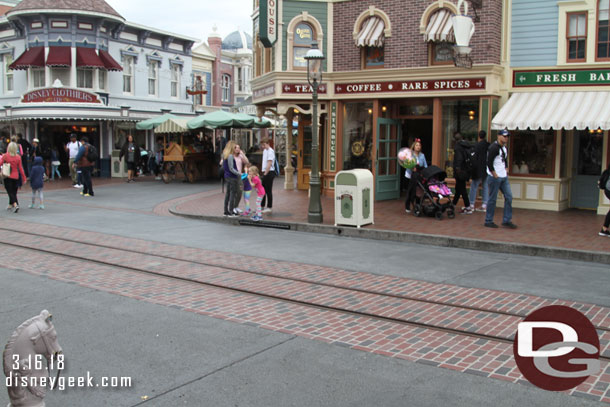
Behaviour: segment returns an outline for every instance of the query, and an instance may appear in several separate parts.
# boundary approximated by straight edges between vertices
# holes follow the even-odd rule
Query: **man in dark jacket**
[[[475,160],[470,189],[469,197],[470,203],[470,209],[485,212],[487,207],[488,198],[487,173],[486,169],[487,153],[490,144],[486,139],[486,132],[482,130],[478,133],[479,141],[474,147],[476,162]],[[478,187],[481,183],[482,187],[482,204],[481,208],[475,208]]]
[[[455,142],[454,151],[454,161],[453,165],[454,169],[454,175],[456,182],[454,199],[452,204],[456,205],[462,196],[464,204],[460,211],[465,214],[471,214],[474,212],[470,207],[470,203],[466,188],[466,183],[470,177],[470,173],[465,167],[466,155],[472,146],[469,143],[463,139],[462,135],[458,132],[456,132],[453,137]]]
[[[28,162],[31,149],[32,148],[30,143],[25,139],[21,133],[20,133],[18,134],[17,135],[18,139],[18,143],[21,145],[23,153],[22,156],[22,164],[24,168],[26,176],[27,177],[29,178],[29,173]]]
[[[81,191],[81,195],[86,196],[95,196],[92,188],[92,181],[91,177],[94,163],[91,163],[87,158],[88,153],[90,145],[87,137],[82,137],[81,142],[82,143],[74,160],[74,165],[81,171],[83,184],[83,190]]]

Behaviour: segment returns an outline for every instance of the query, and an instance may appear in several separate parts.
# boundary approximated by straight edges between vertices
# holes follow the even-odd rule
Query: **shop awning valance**
[[[512,94],[507,102],[492,120],[492,129],[501,129],[506,128],[510,130],[519,129],[523,130],[529,128],[533,130],[540,129],[547,130],[551,128],[557,130],[564,128],[570,130],[575,128],[580,130],[600,128],[604,130],[610,130],[610,92],[602,92],[586,91],[580,92],[559,91],[555,92],[524,92]]]
[[[104,68],[105,70],[105,65],[97,54],[94,48],[77,47],[77,51],[76,56],[77,67],[88,68]]]
[[[356,44],[358,47],[362,47],[366,46],[371,47],[383,47],[385,39],[384,33],[385,25],[382,19],[376,16],[372,16],[366,20],[363,24],[361,29],[356,39]]]
[[[190,131],[186,123],[192,118],[181,118],[175,117],[167,120],[154,129],[154,133],[182,133]]]
[[[99,50],[99,56],[105,67],[108,71],[122,71],[123,69],[122,67],[108,52],[104,50]]]
[[[430,41],[441,42],[439,41],[455,42],[453,30],[452,19],[453,14],[449,9],[441,8],[430,17],[424,36],[424,41],[428,42]]]
[[[52,67],[71,67],[71,47],[67,46],[62,47],[60,46],[49,46],[49,52],[47,58],[46,65]]]
[[[44,68],[44,47],[33,47],[23,52],[9,67],[10,69],[17,70],[32,68]]]

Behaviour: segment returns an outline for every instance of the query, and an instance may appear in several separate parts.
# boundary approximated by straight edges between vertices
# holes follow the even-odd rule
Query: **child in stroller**
[[[455,208],[451,200],[451,191],[444,181],[447,173],[437,166],[432,165],[419,172],[420,176],[417,178],[415,207],[413,211],[414,215],[418,217],[424,214],[428,216],[434,216],[438,220],[442,219],[445,210],[449,218],[455,218]]]

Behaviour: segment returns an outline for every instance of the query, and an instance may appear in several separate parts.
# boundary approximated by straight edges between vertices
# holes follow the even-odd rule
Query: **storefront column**
[[[285,114],[287,122],[287,131],[285,143],[286,164],[285,169],[285,178],[284,189],[289,190],[294,190],[294,169],[291,162],[292,146],[292,136],[293,126],[292,122],[293,116],[293,111],[289,109]],[[276,115],[276,121],[278,118]]]
[[[442,98],[433,98],[433,130],[432,147],[433,145],[432,154],[432,164],[437,166],[444,169],[444,152],[443,150],[444,146],[442,122]]]

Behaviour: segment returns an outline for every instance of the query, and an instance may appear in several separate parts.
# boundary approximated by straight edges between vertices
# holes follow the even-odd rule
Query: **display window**
[[[553,177],[555,164],[555,130],[542,130],[512,131],[508,146],[510,159],[509,162],[509,175],[519,176]]]
[[[342,151],[344,160],[343,165],[344,170],[360,168],[372,170],[373,122],[373,104],[370,102],[358,102],[354,103],[347,103],[344,105],[343,124],[343,142]]]
[[[479,98],[474,99],[444,100],[442,104],[442,122],[445,157],[444,167],[448,177],[453,178],[453,167],[454,145],[453,136],[455,132],[460,132],[465,140],[474,144],[478,140],[479,122]]]

